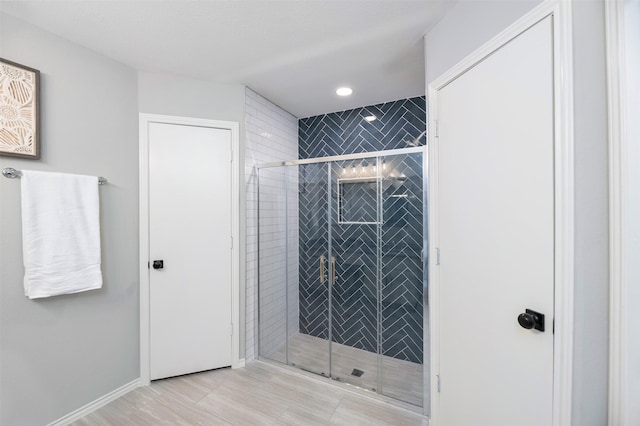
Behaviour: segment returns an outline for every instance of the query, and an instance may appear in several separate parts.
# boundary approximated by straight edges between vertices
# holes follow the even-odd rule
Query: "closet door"
[[[437,92],[438,136],[437,142],[438,188],[434,210],[436,214],[438,258],[433,272],[437,274],[439,339],[436,343],[439,354],[439,382],[437,425],[539,426],[552,424],[553,377],[554,259],[555,230],[554,183],[553,61],[552,18],[547,17],[489,55]]]
[[[156,379],[207,370],[231,365],[232,356],[231,283],[232,262],[231,255],[231,131],[223,129],[158,123],[149,123],[149,228],[150,242],[150,378]]]

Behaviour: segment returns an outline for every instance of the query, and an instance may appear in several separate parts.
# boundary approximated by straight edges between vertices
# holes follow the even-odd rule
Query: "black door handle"
[[[545,330],[545,318],[544,314],[539,313],[529,309],[525,309],[525,313],[521,313],[518,317],[518,322],[523,328],[527,329],[531,329],[533,328],[542,332],[546,331]]]
[[[152,265],[154,269],[158,270],[164,268],[163,260],[154,260]]]

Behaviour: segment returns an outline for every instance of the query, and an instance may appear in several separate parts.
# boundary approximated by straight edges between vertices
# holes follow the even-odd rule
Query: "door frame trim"
[[[630,263],[628,245],[629,237],[628,224],[630,220],[629,208],[631,185],[628,176],[630,167],[628,156],[630,143],[627,133],[627,104],[628,100],[626,77],[627,71],[626,44],[627,40],[625,29],[626,6],[624,1],[605,2],[605,19],[607,86],[609,177],[609,350],[609,366],[608,425],[613,426],[629,424],[628,360],[629,356],[628,349],[630,340],[628,325],[630,309],[627,300],[629,281],[627,269]]]
[[[532,10],[432,82],[428,82],[429,141],[436,141],[438,91],[518,35],[548,16],[553,16],[554,88],[555,226],[555,285],[554,289],[555,321],[553,368],[552,425],[558,426],[571,424],[573,363],[574,259],[574,158],[572,28],[571,2],[556,0],[547,0]],[[431,426],[439,425],[439,402],[438,381],[440,357],[438,352],[439,344],[439,280],[438,269],[434,262],[429,262],[431,343]],[[429,258],[435,260],[439,237],[437,211],[434,207],[438,202],[438,143],[429,143],[429,220],[428,233],[430,237]]]
[[[235,122],[153,114],[139,113],[139,120],[139,268],[140,290],[140,385],[144,386],[150,384],[150,295],[149,291],[150,271],[148,267],[149,255],[149,195],[148,184],[149,163],[148,161],[149,149],[148,128],[150,123],[158,123],[202,127],[229,130],[231,134],[232,152],[232,169],[231,184],[232,210],[231,214],[232,255],[231,275],[232,297],[231,301],[232,329],[232,351],[231,355],[232,369],[244,366],[240,358],[240,282],[239,278],[240,272],[239,263],[240,243],[239,204],[240,197],[239,188],[240,177],[239,146],[239,123]]]

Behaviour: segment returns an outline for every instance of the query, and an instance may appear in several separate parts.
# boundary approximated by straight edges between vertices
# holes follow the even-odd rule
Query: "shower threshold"
[[[429,417],[426,410],[424,412],[422,407],[400,401],[396,399],[375,393],[351,384],[330,380],[326,377],[290,366],[277,361],[262,357],[260,357],[251,362],[261,363],[275,369],[279,370],[282,374],[286,374],[300,377],[300,380],[310,380],[321,383],[327,384],[334,387],[338,390],[346,392],[363,397],[367,398],[373,401],[385,403],[414,414],[418,414],[422,416],[428,421]]]
[[[364,390],[368,396],[380,397],[387,401],[406,408],[412,407],[410,411],[423,413],[422,406],[424,400],[429,401],[428,395],[429,389],[424,380],[425,365],[386,356],[379,357],[375,353],[345,345],[332,343],[332,384],[345,384],[351,388]],[[329,377],[328,364],[328,342],[324,339],[300,333],[296,333],[289,338],[289,365],[302,373],[314,376],[321,380],[325,380],[320,377]],[[260,358],[285,363],[286,355],[284,346],[269,356],[264,355]],[[378,368],[380,368],[381,392],[378,393]]]

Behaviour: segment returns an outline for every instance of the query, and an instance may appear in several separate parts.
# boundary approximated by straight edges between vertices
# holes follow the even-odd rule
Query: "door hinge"
[[[440,392],[441,390],[441,380],[439,375],[436,375],[436,380],[437,392]]]
[[[440,249],[438,248],[436,248],[436,265],[440,265]]]
[[[147,265],[149,270],[150,268],[150,261],[149,260]]]
[[[230,326],[231,326],[230,329],[230,335],[233,336],[233,323],[231,323]]]
[[[234,244],[233,237],[232,235],[230,238],[231,247],[229,248],[233,249]]]
[[[439,136],[439,121],[437,120],[435,120],[435,137],[438,138]]]
[[[230,162],[233,163],[233,148],[231,151],[231,155]]]

